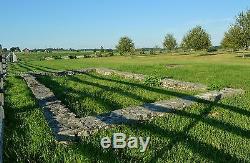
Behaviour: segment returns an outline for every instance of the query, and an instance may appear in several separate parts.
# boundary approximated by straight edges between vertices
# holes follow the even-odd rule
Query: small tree
[[[211,40],[209,34],[200,26],[196,26],[196,27],[190,30],[184,37],[181,44],[181,47],[185,49],[201,50],[208,49],[211,45]]]
[[[117,46],[116,47],[116,48],[120,54],[128,53],[129,52],[133,52],[135,48],[133,41],[128,37],[124,36],[126,37],[121,37]]]
[[[232,25],[229,29],[224,35],[224,37],[221,43],[221,45],[225,48],[230,48],[234,50],[237,50],[243,48],[246,50],[249,49],[250,43],[250,10],[249,10],[245,12],[241,12],[236,18],[236,21],[234,25]]]
[[[163,47],[167,49],[168,50],[174,50],[177,46],[177,42],[173,35],[171,34],[167,34],[165,37],[163,44]]]

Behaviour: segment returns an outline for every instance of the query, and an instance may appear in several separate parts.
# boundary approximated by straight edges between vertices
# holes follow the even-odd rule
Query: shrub
[[[218,51],[218,48],[213,46],[213,47],[208,48],[207,52],[214,52]]]
[[[69,59],[76,59],[78,58],[74,55],[70,55],[69,57],[68,55]]]
[[[62,59],[62,57],[60,56],[53,56],[54,59]]]

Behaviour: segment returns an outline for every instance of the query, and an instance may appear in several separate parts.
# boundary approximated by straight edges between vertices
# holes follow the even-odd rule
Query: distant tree
[[[165,37],[163,44],[163,47],[167,49],[168,50],[174,50],[177,46],[177,42],[173,35],[171,34],[167,34]]]
[[[208,49],[211,45],[211,40],[209,34],[200,26],[196,26],[196,27],[190,30],[183,38],[181,45],[182,48],[185,49],[201,50]]]
[[[250,43],[250,10],[245,11],[247,12],[242,12],[236,17],[236,21],[229,29],[224,35],[224,37],[221,43],[222,47],[226,48],[230,48],[234,50],[237,50],[243,48],[246,50],[249,49]]]
[[[8,51],[7,48],[3,48],[2,51],[3,52],[7,52]]]
[[[0,53],[2,50],[2,45],[0,43]]]
[[[116,47],[116,48],[120,54],[123,54],[129,52],[133,52],[135,48],[133,41],[128,37],[124,36],[126,37],[121,37],[117,46]]]
[[[100,52],[103,53],[104,51],[104,49],[102,45],[100,48]]]
[[[236,25],[232,26],[231,26],[229,30],[224,34],[224,37],[221,43],[221,46],[224,48],[233,49],[235,51],[239,49],[244,47],[244,35],[240,27]]]
[[[21,52],[21,51],[19,47],[11,47],[10,50],[12,52]]]

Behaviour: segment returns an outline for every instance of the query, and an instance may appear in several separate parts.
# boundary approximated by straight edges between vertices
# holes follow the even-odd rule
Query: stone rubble
[[[46,87],[37,81],[35,77],[29,74],[23,75],[23,76],[23,77],[32,91],[34,95],[38,101],[41,108],[43,108],[45,116],[54,134],[58,141],[68,141],[74,139],[78,136],[88,136],[96,132],[101,129],[106,129],[115,125],[119,124],[135,122],[149,120],[156,117],[163,116],[167,113],[170,113],[176,110],[180,110],[186,107],[188,107],[196,103],[200,100],[215,101],[224,98],[244,93],[244,91],[240,89],[236,89],[226,88],[220,91],[212,91],[195,96],[190,96],[183,98],[175,98],[158,102],[145,104],[141,106],[136,106],[128,107],[123,109],[115,110],[109,113],[95,116],[90,116],[79,118],[67,108],[63,105],[61,101],[57,99],[51,90]],[[85,70],[81,72],[85,72]]]

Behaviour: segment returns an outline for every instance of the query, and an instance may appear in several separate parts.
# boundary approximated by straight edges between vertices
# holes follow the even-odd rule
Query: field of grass
[[[82,117],[92,115],[97,115],[102,113],[106,113],[111,111],[124,108],[130,106],[135,106],[171,98],[176,96],[179,94],[183,96],[186,95],[179,91],[168,91],[165,89],[154,87],[150,87],[143,83],[138,83],[138,81],[126,80],[120,77],[115,76],[111,77],[102,76],[92,73],[90,74],[69,76],[65,77],[52,77],[48,76],[44,77],[39,77],[38,80],[53,91],[59,99],[69,107],[77,116]],[[193,92],[187,92],[186,90],[185,94],[193,94]]]
[[[238,57],[232,54],[221,54],[208,56],[190,55],[128,56],[118,56],[103,58],[89,58],[73,60],[30,61],[20,62],[9,66],[10,74],[6,83],[6,105],[5,110],[6,116],[4,142],[4,161],[9,162],[94,162],[250,162],[250,68],[250,59]],[[85,68],[88,67],[105,67],[119,70],[146,74],[158,77],[170,77],[177,79],[202,83],[208,85],[210,89],[217,89],[225,87],[241,88],[246,91],[244,95],[228,98],[216,103],[202,103],[151,121],[130,125],[123,125],[110,129],[101,131],[89,138],[83,138],[78,142],[66,145],[56,143],[46,122],[31,92],[22,79],[14,75],[16,72],[67,70]],[[111,110],[158,100],[178,97],[184,93],[192,94],[195,92],[183,92],[155,87],[151,88],[142,83],[113,76],[106,77],[95,74],[88,75],[78,75],[66,77],[49,77],[39,78],[40,81],[53,90],[57,97],[79,116],[92,115],[106,112]],[[121,132],[133,136],[151,137],[149,147],[144,153],[140,153],[138,149],[130,149],[126,148],[120,150],[102,149],[100,145],[100,139],[105,136],[110,136],[115,132]],[[173,68],[167,68],[166,64],[177,64],[181,66]]]

